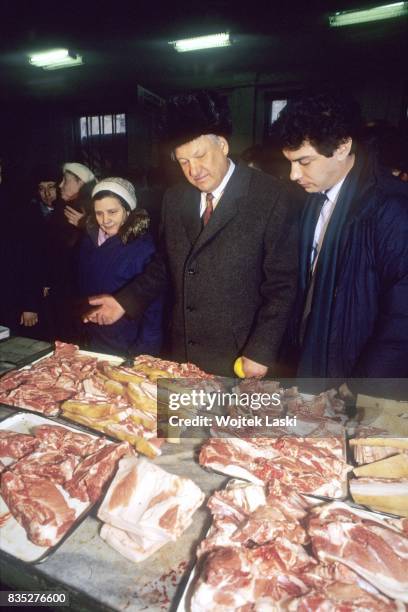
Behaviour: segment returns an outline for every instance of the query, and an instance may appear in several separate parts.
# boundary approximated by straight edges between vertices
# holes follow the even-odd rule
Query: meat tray
[[[201,569],[201,563],[196,562],[186,578],[186,581],[176,608],[174,612],[191,612],[191,600],[193,593],[193,588],[200,575]],[[371,510],[350,501],[345,501],[338,504],[344,507],[348,506],[355,509],[363,511],[366,519],[370,521],[371,517],[373,521],[379,520],[400,519],[400,517],[386,513]],[[303,496],[314,506],[318,506],[327,502],[333,503],[333,500],[328,500],[307,495]],[[378,596],[388,595],[391,599],[389,601],[393,601],[390,593],[387,594],[383,589],[379,588]],[[400,610],[405,609],[404,604],[398,601],[396,609]],[[359,575],[359,571],[353,568]],[[402,601],[407,601],[403,597]],[[276,609],[281,609],[278,605]],[[208,536],[205,534],[204,539]],[[367,589],[368,593],[371,590]]]
[[[0,551],[26,562],[31,563],[43,562],[49,554],[62,544],[65,539],[69,536],[87,515],[95,504],[91,502],[84,502],[66,495],[66,499],[75,511],[76,517],[75,522],[56,545],[49,547],[36,545],[29,540],[24,529],[10,513],[3,499],[0,494]],[[83,433],[80,428],[68,426],[32,413],[18,413],[4,419],[0,423],[0,430],[10,430],[25,434],[30,433],[32,428],[41,425],[58,425],[74,432]],[[97,439],[98,435],[87,434],[90,438]]]
[[[97,360],[110,362],[109,363],[114,366],[120,365],[125,361],[122,357],[89,351],[83,350],[78,350],[77,353],[79,355],[96,358]],[[55,351],[50,351],[28,364],[14,370],[16,372],[30,370],[32,366],[39,363],[53,355]],[[0,400],[0,404],[14,410],[23,411],[35,414],[41,414],[41,411],[21,406],[11,404],[4,400]],[[58,414],[48,414],[46,418],[52,418]],[[59,408],[58,415],[60,410]]]

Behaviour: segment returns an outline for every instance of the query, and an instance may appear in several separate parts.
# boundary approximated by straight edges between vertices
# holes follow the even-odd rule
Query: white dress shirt
[[[214,211],[222,195],[225,190],[227,184],[231,177],[233,173],[235,168],[235,164],[232,160],[228,158],[229,163],[229,167],[223,179],[219,185],[211,192],[214,198],[212,203]],[[201,218],[206,208],[206,192],[201,192],[200,211],[200,216]]]
[[[316,225],[313,242],[313,245],[311,253],[311,260],[312,274],[314,271],[323,243],[326,231],[338,199],[339,192],[346,177],[344,177],[325,193],[326,199],[323,205]]]

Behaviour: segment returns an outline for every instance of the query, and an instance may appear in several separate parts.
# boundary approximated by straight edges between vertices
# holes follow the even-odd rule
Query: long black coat
[[[288,197],[280,183],[270,176],[244,166],[237,166],[207,226],[201,232],[200,205],[200,191],[188,184],[179,185],[167,191],[163,205],[161,252],[141,276],[137,277],[126,289],[119,292],[116,297],[130,316],[138,316],[144,301],[148,302],[161,290],[169,279],[173,297],[173,310],[171,322],[172,357],[177,360],[193,362],[205,370],[222,375],[231,375],[234,361],[240,354],[266,365],[274,365],[295,294],[297,269],[297,226],[292,222]]]

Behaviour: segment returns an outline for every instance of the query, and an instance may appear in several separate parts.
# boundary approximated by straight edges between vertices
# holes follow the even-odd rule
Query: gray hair
[[[220,136],[213,134],[204,134],[200,136],[199,136],[195,139],[194,140],[201,137],[202,136],[209,136],[215,143],[219,143],[220,139]],[[177,161],[176,157],[175,156],[175,150],[172,150],[170,154],[170,157],[171,161]]]

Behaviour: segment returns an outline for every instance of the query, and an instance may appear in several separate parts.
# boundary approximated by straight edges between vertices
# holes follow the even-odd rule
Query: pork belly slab
[[[98,512],[98,517],[109,525],[102,527],[101,536],[120,553],[134,561],[142,560],[167,542],[176,540],[191,523],[194,512],[203,503],[204,495],[193,481],[170,474],[147,460],[134,457],[126,457],[120,461],[118,471]]]

